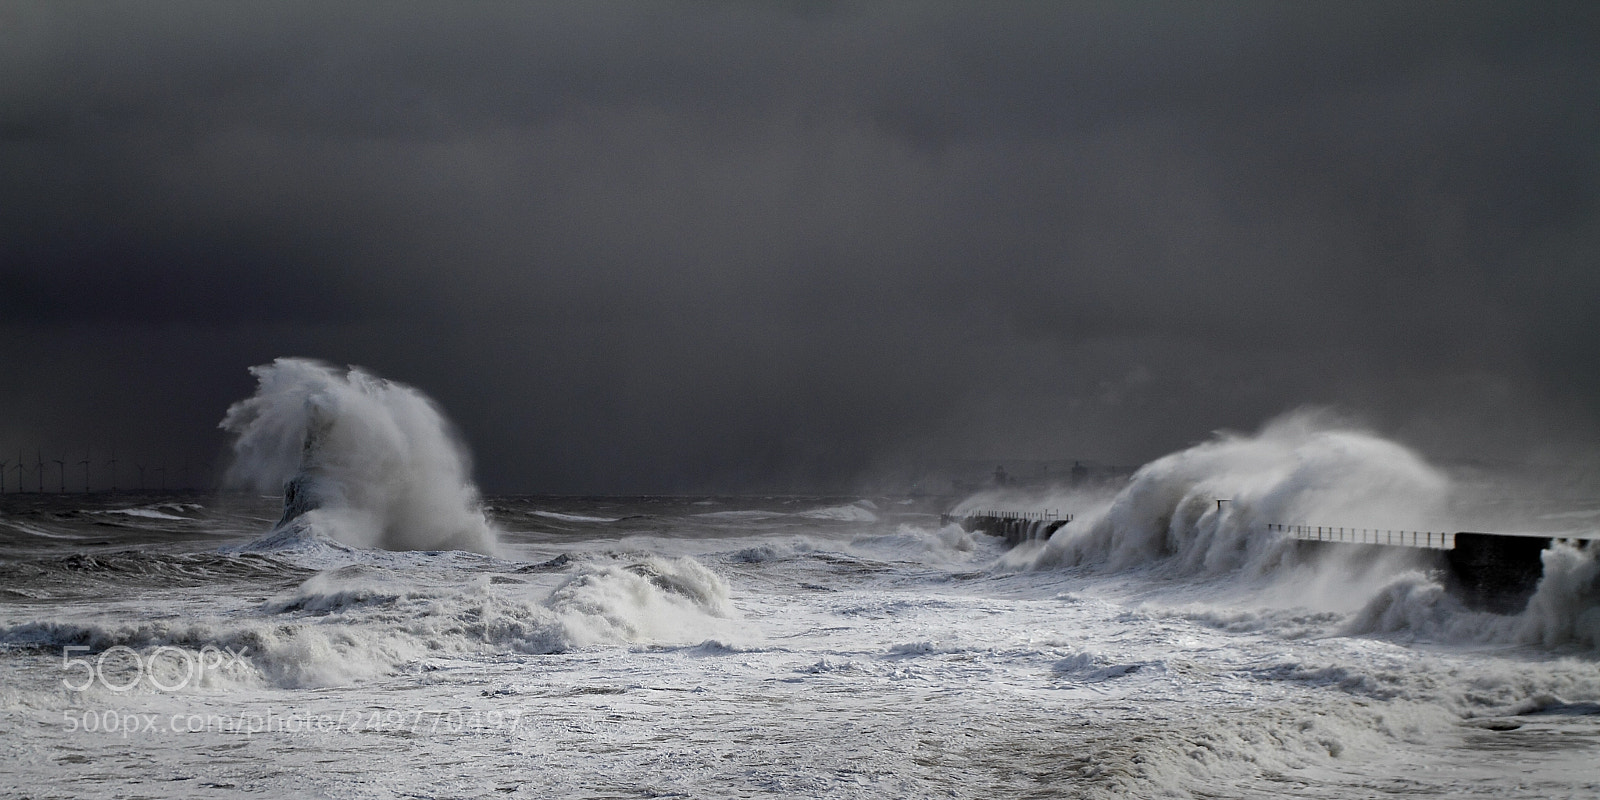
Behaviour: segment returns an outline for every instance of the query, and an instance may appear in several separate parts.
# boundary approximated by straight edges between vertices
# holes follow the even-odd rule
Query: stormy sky
[[[459,425],[486,491],[564,493],[815,491],[868,486],[926,460],[1064,458],[1130,465],[1305,404],[1330,405],[1437,458],[1583,458],[1600,444],[1600,16],[1593,3],[382,3],[78,3],[0,2],[0,459],[122,459],[121,484],[137,482],[131,466],[221,470],[223,411],[254,388],[247,367],[291,354],[362,366],[430,393]]]

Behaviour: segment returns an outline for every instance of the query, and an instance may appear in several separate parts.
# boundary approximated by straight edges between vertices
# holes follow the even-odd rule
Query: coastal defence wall
[[[1003,538],[1009,546],[1014,546],[1029,541],[1046,541],[1058,530],[1072,520],[1072,515],[1062,515],[1057,512],[1022,512],[981,511],[963,515],[941,514],[941,524],[955,524],[969,532],[979,532]]]
[[[1445,587],[1472,609],[1504,614],[1520,613],[1535,590],[1543,574],[1541,554],[1553,542],[1551,537],[1475,532],[1404,531],[1320,526],[1269,524],[1265,530],[1294,538],[1299,548],[1310,553],[1329,548],[1362,548],[1376,557],[1395,548],[1429,552],[1431,565],[1443,574]],[[941,523],[959,525],[963,530],[1001,537],[1012,547],[1028,541],[1046,541],[1073,518],[1058,511],[978,511],[965,514],[943,514]]]

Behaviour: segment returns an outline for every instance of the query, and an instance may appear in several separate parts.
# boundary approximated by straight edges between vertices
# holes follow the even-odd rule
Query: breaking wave
[[[1172,575],[1209,575],[1242,570],[1258,574],[1282,567],[1292,556],[1292,540],[1264,533],[1266,524],[1338,518],[1343,525],[1394,528],[1413,527],[1434,517],[1448,499],[1449,479],[1403,446],[1361,431],[1335,427],[1325,414],[1303,412],[1276,419],[1255,435],[1228,434],[1144,465],[1115,497],[1063,527],[1034,558],[1037,565],[1090,564],[1112,571],[1153,564]]]
[[[340,685],[396,673],[427,660],[499,652],[546,654],[610,644],[686,645],[737,638],[737,618],[726,581],[691,558],[648,557],[626,563],[570,563],[571,574],[547,594],[511,576],[475,575],[462,584],[417,586],[411,578],[360,564],[319,573],[245,613],[132,621],[98,620],[47,620],[0,627],[0,643],[12,646],[49,647],[83,645],[98,653],[121,645],[149,655],[166,647],[199,653],[207,647],[245,654],[244,669],[213,677],[197,688],[225,688],[234,681],[297,688]]]
[[[1543,575],[1525,610],[1511,616],[1470,610],[1450,592],[1431,552],[1404,548],[1305,548],[1288,535],[1267,530],[1268,523],[1336,523],[1359,528],[1456,530],[1448,515],[1452,481],[1404,446],[1344,424],[1325,412],[1299,411],[1271,421],[1254,435],[1228,434],[1144,465],[1114,497],[1047,497],[1042,504],[1087,509],[1042,544],[1019,547],[1000,558],[1001,569],[1075,568],[1094,573],[1137,571],[1159,578],[1182,578],[1234,596],[1246,591],[1252,602],[1339,612],[1342,632],[1391,634],[1444,640],[1516,643],[1548,647],[1600,647],[1600,548],[1558,541],[1542,553]],[[979,497],[962,504],[967,507],[993,507],[993,498]]]
[[[492,555],[497,536],[486,520],[465,448],[436,404],[412,387],[380,378],[358,368],[340,369],[309,359],[281,358],[250,370],[259,383],[255,395],[230,407],[220,426],[234,436],[229,482],[263,493],[284,492],[286,509],[274,533],[276,544],[289,546],[297,539],[320,534],[354,547],[400,550],[465,550]]]

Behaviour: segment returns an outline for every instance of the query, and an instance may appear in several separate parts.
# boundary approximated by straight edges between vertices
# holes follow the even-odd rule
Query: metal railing
[[[1014,511],[981,509],[958,513],[948,513],[941,515],[941,524],[958,524],[966,531],[980,531],[989,535],[1002,537],[1012,546],[1022,542],[1048,540],[1055,532],[1073,519],[1072,515],[1061,513],[1059,509],[1035,511]]]
[[[1290,533],[1300,540],[1396,546],[1448,550],[1455,548],[1455,533],[1393,530],[1303,525],[1267,524],[1267,531]]]
[[[1059,509],[1036,511],[1015,511],[979,510],[945,515],[954,518],[962,518],[981,517],[1006,520],[1042,521],[1046,522],[1055,521],[1070,522],[1074,517],[1070,514],[1062,514]]]

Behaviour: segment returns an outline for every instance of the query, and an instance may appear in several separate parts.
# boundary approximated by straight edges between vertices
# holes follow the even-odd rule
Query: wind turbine
[[[152,471],[160,475],[160,487],[162,492],[166,492],[165,479],[165,475],[166,469],[164,465],[153,469]]]
[[[85,476],[84,491],[87,495],[90,490],[90,466],[91,462],[89,458],[89,453],[86,449],[86,458],[79,462],[84,468],[84,478]]]
[[[38,485],[38,493],[43,494],[44,492],[43,486],[44,474],[44,461],[42,458],[42,451],[36,451],[36,473]]]
[[[141,493],[145,491],[146,484],[145,481],[145,469],[142,465],[135,463],[136,468],[139,473],[139,485]]]
[[[117,471],[116,466],[118,461],[115,454],[114,445],[111,450],[111,455],[110,459],[107,463],[111,468],[111,476],[110,489],[111,493],[117,492]]]
[[[60,492],[64,494],[66,489],[65,480],[65,461],[61,459],[53,459],[52,461],[58,464],[60,479]]]
[[[4,478],[5,468],[8,463],[11,463],[7,460],[0,460],[0,494],[3,494],[5,490]]]

